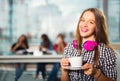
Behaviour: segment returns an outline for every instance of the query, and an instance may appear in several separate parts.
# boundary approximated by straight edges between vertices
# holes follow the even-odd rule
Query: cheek
[[[79,33],[81,33],[81,27],[79,25]]]
[[[95,31],[95,27],[92,27],[91,30],[91,32],[94,32]]]
[[[79,28],[82,27],[82,23],[79,23]]]
[[[81,28],[81,24],[79,24],[79,32]]]
[[[61,42],[61,39],[59,38],[58,37],[56,41],[59,43]]]

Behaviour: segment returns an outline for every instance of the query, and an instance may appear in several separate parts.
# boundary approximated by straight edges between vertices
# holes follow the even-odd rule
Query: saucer
[[[72,70],[81,70],[81,67],[74,67],[68,66],[66,67],[65,68],[65,69]]]

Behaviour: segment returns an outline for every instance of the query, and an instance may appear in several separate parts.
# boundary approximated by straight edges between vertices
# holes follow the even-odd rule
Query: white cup
[[[82,56],[77,56],[79,57],[70,57],[69,59],[71,68],[72,67],[81,67],[82,65]]]
[[[33,54],[34,56],[38,56],[42,55],[42,52],[38,50],[34,50]]]

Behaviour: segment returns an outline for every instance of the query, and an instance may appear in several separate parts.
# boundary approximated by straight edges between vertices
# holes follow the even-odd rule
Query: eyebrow
[[[88,20],[96,22],[94,21],[96,20],[91,19]],[[82,18],[80,19],[84,19],[86,18]]]

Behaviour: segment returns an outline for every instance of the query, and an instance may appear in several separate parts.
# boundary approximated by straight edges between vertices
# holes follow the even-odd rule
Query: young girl
[[[63,54],[64,50],[64,48],[65,48],[67,44],[64,39],[64,35],[60,33],[61,34],[58,34],[54,45],[53,46],[54,52],[55,50],[57,54]],[[47,81],[58,81],[57,76],[58,72],[60,68],[60,63],[57,63],[57,62],[53,64],[53,67],[51,71]]]
[[[64,48],[65,48],[67,44],[64,39],[64,35],[60,33],[60,34],[57,35],[57,38],[55,44],[53,46],[54,50],[59,54],[63,54],[64,50]]]
[[[21,50],[23,50],[21,51],[25,50],[29,48],[28,41],[26,35],[25,36],[24,34],[20,36],[17,42],[12,45],[11,50],[11,51],[16,53],[17,52]],[[18,80],[22,75],[22,74],[26,67],[26,64],[22,63],[18,63],[16,64],[15,77],[15,81],[19,81]]]
[[[47,52],[49,50],[53,50],[53,46],[49,38],[46,34],[42,34],[41,37],[42,40],[40,44],[39,49],[41,51]],[[47,63],[37,63],[37,68],[36,72],[35,79],[38,79],[39,72],[41,71],[42,72],[42,76],[45,81],[46,73],[46,67]]]
[[[107,27],[105,17],[103,13],[99,10],[95,8],[88,8],[90,9],[86,9],[82,14],[78,23],[77,29],[76,32],[76,39],[77,43],[75,47],[74,44],[75,42],[68,44],[64,51],[64,57],[61,61],[62,72],[61,77],[61,81],[116,81],[117,77],[116,64],[116,58],[114,50],[110,47],[107,32]],[[70,69],[66,67],[70,65],[69,59],[68,58],[75,56],[82,56],[83,63],[84,62],[85,62],[81,68],[81,69],[74,70],[76,69]]]

